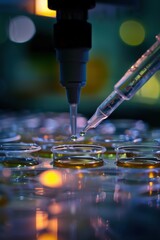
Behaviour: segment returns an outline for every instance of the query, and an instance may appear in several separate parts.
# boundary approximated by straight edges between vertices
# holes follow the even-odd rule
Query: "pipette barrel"
[[[115,86],[114,89],[118,91],[120,95],[121,95],[127,100],[131,99],[135,94],[160,68],[160,35],[156,36],[157,40],[136,62],[125,74],[118,82]]]
[[[136,62],[124,75],[117,83],[114,87],[114,91],[102,102],[96,110],[92,117],[88,120],[87,124],[83,130],[81,134],[85,134],[89,129],[97,127],[100,123],[110,115],[124,100],[128,100],[132,98],[135,94],[160,68],[160,34],[156,36],[157,40]]]

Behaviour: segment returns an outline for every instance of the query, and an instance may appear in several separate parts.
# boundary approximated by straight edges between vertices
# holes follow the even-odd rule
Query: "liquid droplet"
[[[82,130],[80,133],[80,136],[84,136],[85,134],[84,130],[83,132]]]
[[[71,138],[72,141],[76,141],[77,140],[77,136],[76,135],[72,135]]]

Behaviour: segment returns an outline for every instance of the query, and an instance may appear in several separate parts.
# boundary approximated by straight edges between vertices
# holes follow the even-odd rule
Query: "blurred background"
[[[55,50],[53,44],[53,25],[56,21],[55,16],[55,12],[47,9],[47,0],[0,0],[0,110],[15,111],[27,110],[34,111],[39,111],[68,112],[69,108],[66,98],[65,89],[59,84],[59,65],[56,59]],[[96,8],[89,10],[89,16],[88,20],[92,25],[92,48],[90,51],[90,59],[87,65],[87,84],[82,90],[78,112],[90,117],[102,100],[108,96],[113,89],[114,85],[140,56],[156,41],[155,37],[160,31],[160,2],[157,0],[140,0],[128,1],[128,4],[115,4],[116,1],[111,1],[107,3],[97,0]],[[130,118],[141,119],[148,122],[153,126],[159,126],[160,110],[160,72],[157,72],[136,94],[130,101],[125,101],[111,116],[111,118]]]

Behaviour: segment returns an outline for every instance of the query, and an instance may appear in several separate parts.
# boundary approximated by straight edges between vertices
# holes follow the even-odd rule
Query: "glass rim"
[[[19,135],[11,136],[12,137],[7,136],[3,138],[0,138],[0,143],[5,143],[15,141],[17,141],[21,139],[21,135],[17,134]]]
[[[38,145],[34,143],[26,143],[21,142],[17,143],[8,143],[0,144],[0,153],[8,152],[13,153],[17,153],[15,152],[21,153],[25,153],[23,152],[28,153],[35,152],[41,150],[41,147]]]
[[[157,144],[153,142],[154,143],[144,143],[140,144],[140,143],[134,145],[134,144],[121,145],[116,147],[116,151],[120,150],[124,150],[137,149],[141,150],[146,149],[150,149],[152,148],[160,150],[160,145]]]
[[[106,148],[104,146],[91,144],[64,144],[60,145],[54,146],[51,148],[52,153],[59,154],[57,153],[62,154],[80,154],[82,155],[87,153],[90,154],[103,154],[106,150]],[[82,149],[84,151],[78,151]]]

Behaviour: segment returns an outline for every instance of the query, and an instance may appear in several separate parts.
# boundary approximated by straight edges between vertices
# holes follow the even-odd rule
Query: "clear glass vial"
[[[83,144],[64,144],[66,145],[61,145],[52,147],[51,151],[53,152],[53,165],[57,167],[62,167],[67,168],[65,167],[72,168],[90,168],[101,166],[103,165],[103,154],[106,150],[105,147],[97,145]]]
[[[120,134],[122,135],[105,135],[95,136],[91,139],[94,144],[97,144],[105,147],[106,149],[105,153],[105,157],[108,159],[115,159],[116,155],[116,150],[115,152],[116,147],[126,144],[132,144],[134,142],[139,142],[142,140],[139,138],[135,138],[131,136]]]
[[[2,165],[5,167],[27,167],[37,165],[39,164],[38,157],[38,151],[42,148],[36,144],[32,143],[24,143],[20,142],[22,143],[5,143],[0,145],[0,165]]]
[[[137,144],[122,146],[116,148],[116,160],[117,166],[123,167],[138,168],[153,168],[160,167],[160,146],[157,145],[153,143],[143,143],[141,144]]]
[[[52,151],[51,153],[51,148],[54,146],[68,144],[72,144],[73,142],[70,137],[64,135],[48,134],[42,134],[40,135],[32,138],[32,139],[34,142],[41,146],[41,148],[40,153],[39,153],[41,157],[51,158],[53,155]],[[82,143],[83,142],[84,144],[84,137],[80,137],[76,142]]]

